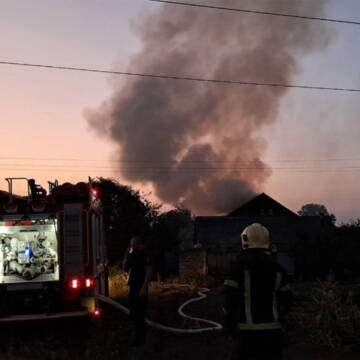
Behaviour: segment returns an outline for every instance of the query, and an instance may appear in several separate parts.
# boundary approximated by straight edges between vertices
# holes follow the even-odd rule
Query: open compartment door
[[[59,280],[59,246],[57,232],[57,220],[55,216],[45,215],[41,216],[37,214],[36,218],[28,217],[25,221],[23,218],[7,216],[0,221],[0,284],[6,284],[57,281]]]

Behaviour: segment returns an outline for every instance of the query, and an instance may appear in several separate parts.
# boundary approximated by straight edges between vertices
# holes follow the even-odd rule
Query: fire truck
[[[100,317],[100,310],[97,303],[96,294],[108,295],[107,276],[106,247],[103,229],[103,221],[99,189],[92,186],[92,181],[73,184],[67,183],[59,185],[57,181],[49,183],[49,191],[36,184],[35,179],[19,178],[7,178],[8,191],[0,191],[0,322],[46,320],[63,318]],[[26,182],[28,193],[25,197],[13,194],[13,184],[20,181]]]

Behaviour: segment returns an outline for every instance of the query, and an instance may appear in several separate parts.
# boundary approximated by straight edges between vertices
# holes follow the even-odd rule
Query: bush
[[[295,284],[290,284],[292,294],[293,294],[295,300],[300,301],[313,301],[313,293],[314,289],[317,285],[318,284],[310,283],[293,283]]]
[[[360,344],[360,308],[349,301],[343,301],[340,290],[336,283],[328,282],[318,284],[320,285],[314,289],[312,297],[314,308],[315,322],[311,331],[312,338],[316,343],[330,345],[333,349],[343,345],[356,344]]]

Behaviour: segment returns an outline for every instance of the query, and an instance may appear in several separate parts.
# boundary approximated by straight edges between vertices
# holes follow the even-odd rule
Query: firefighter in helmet
[[[242,246],[243,250],[233,265],[230,278],[225,281],[225,302],[224,306],[225,320],[225,329],[228,334],[239,340],[239,355],[242,360],[251,359],[258,359],[277,360],[282,359],[282,340],[281,309],[291,306],[291,295],[288,285],[287,272],[278,264],[274,260],[269,251],[270,247],[270,238],[269,231],[259,223],[254,223],[244,229],[241,235]]]

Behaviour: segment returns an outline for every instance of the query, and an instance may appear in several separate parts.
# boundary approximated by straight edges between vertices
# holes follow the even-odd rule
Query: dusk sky
[[[96,109],[117,89],[128,86],[134,78],[92,73],[0,65],[0,117],[1,121],[0,188],[6,190],[5,177],[32,177],[47,189],[47,181],[57,179],[61,182],[87,181],[88,176],[114,177],[125,183],[116,168],[117,148],[113,143],[90,128],[86,116],[86,109]],[[303,205],[310,202],[323,204],[343,222],[360,217],[360,121],[360,92],[350,92],[291,89],[282,97],[275,121],[263,126],[253,134],[263,146],[262,161],[273,168],[272,174],[260,189],[295,212]],[[110,70],[127,71],[129,67],[135,71],[132,59],[143,49],[139,29],[151,13],[157,13],[163,6],[173,13],[179,11],[179,6],[158,4],[144,0],[98,0],[56,1],[0,0],[0,61],[17,62]],[[328,33],[328,44],[318,51],[314,50],[297,59],[300,70],[291,83],[302,85],[360,89],[360,25],[319,22],[315,30]],[[326,2],[324,17],[360,21],[360,2],[356,0],[332,0]],[[264,0],[238,1],[238,7],[261,11]],[[290,1],[267,0],[275,5],[274,12],[282,2],[282,12],[295,14]],[[254,22],[263,22],[265,15],[231,14],[234,19],[248,17]],[[151,184],[139,182],[130,185],[148,194],[152,189]],[[228,1],[197,1],[197,3],[225,6]],[[218,17],[224,16],[223,10],[195,9],[200,14],[216,10]],[[168,75],[213,77],[206,74],[183,74],[174,72]],[[272,17],[275,26],[281,19]],[[307,20],[291,19],[305,24]],[[241,74],[232,80],[243,80]],[[138,67],[137,72],[146,71]],[[303,13],[298,15],[315,16]],[[318,0],[301,0],[305,2]],[[23,191],[20,186],[16,190]]]

